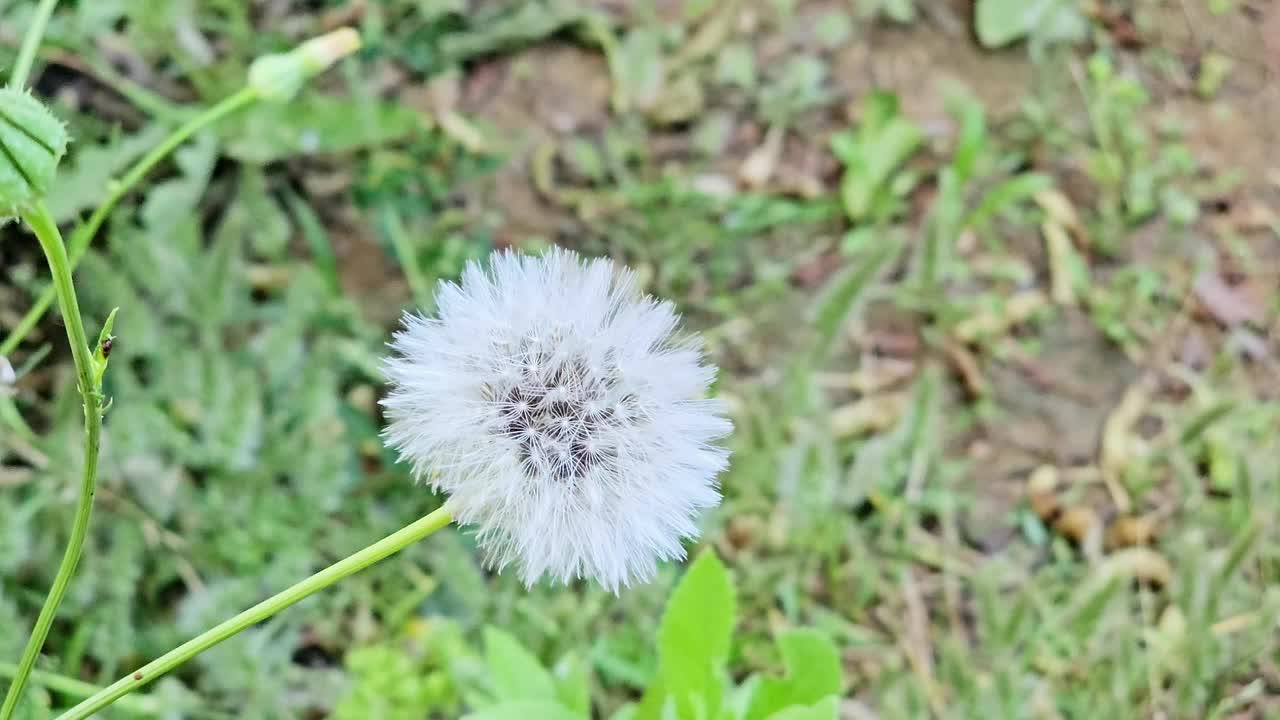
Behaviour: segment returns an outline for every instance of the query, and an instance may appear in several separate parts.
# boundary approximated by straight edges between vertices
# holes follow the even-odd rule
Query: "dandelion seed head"
[[[538,258],[507,252],[492,255],[488,267],[470,263],[458,284],[442,282],[437,291],[437,313],[430,318],[410,314],[392,344],[396,355],[386,363],[392,390],[384,402],[389,420],[386,438],[418,476],[449,496],[449,507],[460,523],[474,526],[488,562],[499,569],[514,565],[527,585],[545,576],[564,583],[578,577],[593,578],[610,590],[653,577],[659,561],[683,558],[683,540],[696,537],[699,513],[719,503],[716,479],[727,463],[727,452],[716,443],[732,430],[719,402],[704,397],[716,373],[690,339],[677,336],[678,316],[671,305],[640,294],[633,274],[605,260],[586,261],[559,248]]]

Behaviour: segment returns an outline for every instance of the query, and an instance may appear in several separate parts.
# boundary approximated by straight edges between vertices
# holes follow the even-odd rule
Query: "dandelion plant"
[[[444,282],[437,287],[435,315],[407,314],[384,367],[392,389],[384,402],[389,422],[384,437],[419,478],[447,496],[442,507],[185,642],[92,695],[59,717],[68,720],[87,718],[221,642],[405,548],[455,521],[473,529],[491,567],[514,567],[524,582],[591,580],[613,592],[653,577],[660,561],[684,558],[684,541],[697,537],[699,514],[720,502],[717,480],[729,453],[717,443],[732,430],[718,401],[705,397],[716,375],[691,337],[678,333],[679,318],[672,305],[642,294],[633,273],[606,260],[585,260],[570,251],[556,250],[539,257],[503,252],[467,266],[459,284]],[[85,461],[79,498],[66,552],[0,711],[0,720],[13,717],[81,554],[92,508],[102,422],[110,405],[103,388],[115,313],[106,320],[95,349],[88,342],[72,282],[72,267],[116,202],[165,156],[201,128],[255,101],[289,103],[307,80],[360,47],[356,32],[344,28],[304,43],[291,52],[259,58],[249,69],[246,87],[183,125],[107,192],[102,204],[73,238],[70,254],[43,199],[56,191],[56,170],[69,142],[64,125],[25,90],[13,86],[0,91],[0,217],[18,217],[37,238],[49,262],[54,293],[68,332],[85,414]],[[45,309],[38,303],[4,347],[11,349]]]
[[[726,452],[713,443],[731,430],[717,401],[702,399],[716,373],[690,341],[674,336],[678,318],[671,305],[641,295],[633,274],[605,260],[583,261],[569,251],[555,250],[541,257],[495,254],[487,270],[474,262],[464,271],[461,283],[440,286],[437,317],[408,316],[393,345],[398,355],[386,365],[394,389],[384,403],[391,420],[386,436],[420,476],[449,496],[449,507],[461,523],[472,524],[492,566],[515,564],[527,585],[545,575],[562,582],[589,577],[610,590],[654,575],[657,561],[683,557],[682,539],[696,536],[698,512],[719,503],[715,479],[726,463]]]

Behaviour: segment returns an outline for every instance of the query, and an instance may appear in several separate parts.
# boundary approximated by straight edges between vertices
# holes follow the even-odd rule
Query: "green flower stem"
[[[79,559],[86,535],[94,497],[102,414],[95,362],[90,351],[72,280],[71,266],[57,225],[42,201],[22,214],[22,218],[36,235],[48,260],[55,290],[72,352],[80,391],[83,399],[85,419],[85,442],[84,465],[79,498],[68,544],[51,589],[39,615],[0,710],[0,720],[11,720],[26,682],[35,664]]]
[[[101,225],[122,198],[127,194],[160,162],[197,132],[259,99],[257,92],[246,87],[186,122],[136,164],[118,181],[111,183],[108,196],[83,225],[79,226],[72,235],[69,243],[70,261],[73,269],[78,265]],[[39,298],[0,346],[0,355],[10,355],[36,325],[55,299],[55,290],[50,286]]]
[[[47,688],[57,693],[80,698],[88,697],[101,690],[99,686],[62,675],[36,670],[30,673],[30,682]],[[122,699],[118,706],[127,713],[144,716],[154,716],[160,714],[161,708],[154,697],[139,696]],[[16,665],[8,663],[0,663],[0,677],[13,678],[17,673],[18,669]]]
[[[10,87],[20,88],[26,85],[29,74],[49,20],[58,0],[42,0],[26,33],[10,78]]]
[[[202,652],[345,578],[371,566],[448,525],[453,518],[446,507],[441,508],[230,619],[225,621],[91,696],[60,716],[57,720],[84,720],[122,697],[162,676]]]

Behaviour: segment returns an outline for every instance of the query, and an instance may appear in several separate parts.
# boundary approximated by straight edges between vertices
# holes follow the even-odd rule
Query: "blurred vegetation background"
[[[114,214],[76,275],[91,330],[120,305],[100,485],[91,536],[41,668],[100,684],[439,505],[380,444],[380,356],[402,309],[431,309],[433,284],[495,248],[561,245],[631,263],[652,292],[675,300],[723,370],[719,388],[735,415],[734,460],[703,541],[723,557],[739,589],[733,675],[783,668],[772,638],[781,628],[815,626],[838,644],[846,682],[841,718],[1280,718],[1280,240],[1277,136],[1280,6],[1260,0],[64,0],[37,64],[36,88],[70,124],[75,141],[51,204],[60,221],[75,223],[116,176],[187,116],[240,88],[250,59],[343,24],[360,28],[366,47],[287,106],[254,106],[185,146]],[[547,663],[585,672],[598,718],[635,699],[655,670],[654,633],[679,566],[617,598],[590,587],[524,589],[514,578],[485,573],[464,531],[424,543],[204,655],[150,690],[166,717],[445,718],[485,705],[495,690],[481,651],[484,626],[501,626]],[[80,410],[62,330],[52,315],[6,357],[16,379],[0,374],[0,659],[16,658],[64,547],[80,462]],[[0,337],[7,336],[47,282],[37,244],[12,224],[0,231]],[[0,0],[0,65],[11,63],[34,2]]]

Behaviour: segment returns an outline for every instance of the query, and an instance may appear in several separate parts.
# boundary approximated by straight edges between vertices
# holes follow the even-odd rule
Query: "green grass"
[[[628,261],[654,292],[676,301],[724,370],[717,388],[734,410],[733,462],[702,543],[717,549],[737,584],[737,628],[729,668],[734,679],[784,670],[776,639],[790,628],[816,627],[840,648],[847,718],[1279,718],[1280,424],[1276,222],[1266,220],[1266,173],[1221,162],[1206,120],[1235,112],[1258,132],[1232,139],[1267,157],[1266,123],[1226,74],[1217,92],[1168,80],[1167,57],[1204,50],[1159,30],[1171,11],[1156,2],[1125,3],[1145,46],[1135,51],[1098,17],[1068,45],[1046,36],[993,54],[977,49],[965,17],[934,18],[922,3],[696,2],[614,12],[569,0],[434,3],[295,3],[283,18],[237,3],[110,2],[64,3],[54,17],[37,88],[69,122],[75,141],[51,207],[65,224],[89,209],[98,190],[181,119],[183,102],[211,103],[235,88],[249,60],[340,20],[360,26],[367,49],[288,108],[259,107],[187,145],[110,219],[76,276],[90,328],[119,305],[99,494],[89,542],[40,669],[102,685],[214,623],[439,505],[380,444],[378,359],[400,309],[430,304],[430,286],[496,246],[562,244]],[[658,619],[681,566],[617,598],[590,587],[525,589],[513,578],[485,573],[466,533],[450,533],[349,581],[212,651],[155,687],[138,708],[165,707],[176,717],[456,717],[491,697],[483,627],[502,627],[546,664],[586,670],[597,717],[638,699],[657,672]],[[0,659],[16,659],[65,541],[79,465],[80,410],[58,322],[48,318],[10,358],[20,380],[0,390]],[[35,243],[10,225],[0,231],[0,333],[5,335],[45,285]],[[11,61],[28,3],[0,1],[0,64]],[[1211,39],[1249,21],[1238,7],[1197,21]],[[64,708],[76,684],[59,681],[41,701]],[[942,67],[968,89],[935,88],[928,75]],[[913,50],[877,67],[879,52]]]

